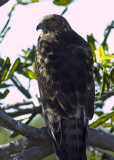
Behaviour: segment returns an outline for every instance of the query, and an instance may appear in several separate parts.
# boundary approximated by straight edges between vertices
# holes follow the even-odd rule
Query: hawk
[[[88,120],[92,118],[94,111],[94,85],[92,68],[93,66],[93,59],[91,50],[88,43],[80,36],[73,30],[65,18],[59,15],[53,14],[44,17],[41,21],[37,26],[37,30],[41,29],[42,31],[38,39],[37,50],[35,60],[35,67],[39,88],[42,103],[42,107],[43,113],[48,130],[51,137],[56,154],[59,160],[86,160],[86,144],[87,132]]]

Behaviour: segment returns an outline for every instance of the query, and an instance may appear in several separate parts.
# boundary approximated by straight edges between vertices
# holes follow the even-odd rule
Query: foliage
[[[91,123],[90,126],[95,128],[101,126],[105,129],[106,128],[108,128],[110,133],[114,132],[114,125],[113,127],[114,119],[114,109],[111,110],[110,113],[104,113],[104,101],[106,100],[114,94],[114,53],[109,53],[108,48],[107,39],[109,36],[111,31],[114,27],[114,21],[112,21],[110,25],[105,29],[104,34],[104,38],[101,44],[98,48],[96,47],[97,41],[94,37],[93,34],[89,35],[87,35],[87,40],[91,48],[93,55],[94,65],[93,70],[94,74],[94,78],[96,87],[95,92],[96,99],[95,100],[95,113],[98,117],[98,119]],[[0,58],[0,99],[4,99],[9,95],[7,94],[11,94],[10,89],[11,86],[17,87],[23,95],[24,94],[27,98],[31,98],[31,94],[29,92],[30,88],[29,86],[29,90],[27,90],[23,87],[19,88],[19,87],[18,83],[22,84],[21,83],[18,79],[15,81],[15,75],[21,75],[27,78],[30,82],[34,79],[36,79],[34,65],[34,61],[36,49],[36,46],[33,45],[32,48],[27,48],[26,50],[22,49],[22,54],[17,58],[13,64],[11,64],[11,60],[10,57],[5,58],[7,59]],[[0,33],[0,42],[1,44],[4,38],[5,38],[7,33],[11,28],[9,24],[12,14],[14,10],[17,5],[26,5],[32,3],[38,2],[38,0],[28,0],[30,1],[17,0],[16,4],[14,5],[8,15],[8,19],[6,23]],[[72,3],[72,0],[55,0],[52,2],[56,5],[61,6],[65,6],[65,10],[61,13],[64,14],[67,10],[67,8],[70,3]],[[36,114],[32,114],[32,116],[30,115],[25,123],[27,124],[28,123],[34,118]],[[91,160],[96,158],[92,154],[91,156]],[[10,80],[15,83],[13,84],[9,84],[9,80]],[[102,95],[106,95],[106,97],[102,100]],[[25,120],[26,118],[22,119],[19,120]],[[107,93],[112,93],[113,91],[113,94],[109,94]],[[36,98],[39,100],[40,102],[40,98]]]

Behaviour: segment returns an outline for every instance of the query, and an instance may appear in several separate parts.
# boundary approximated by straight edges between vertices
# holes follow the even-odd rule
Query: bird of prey
[[[93,73],[92,69],[93,65],[93,59],[91,50],[88,43],[80,36],[73,30],[65,18],[59,15],[53,14],[44,17],[37,26],[37,30],[41,29],[42,31],[38,39],[37,50],[35,60],[35,67],[39,88],[42,104],[42,108],[47,128],[51,137],[54,148],[57,156],[59,160],[86,160],[86,144],[87,132],[88,120],[92,118],[94,111],[94,88]]]

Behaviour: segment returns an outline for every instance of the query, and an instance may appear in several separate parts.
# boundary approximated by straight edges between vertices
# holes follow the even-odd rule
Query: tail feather
[[[59,160],[87,160],[86,157],[86,126],[85,126],[83,118],[81,119],[74,118],[70,118],[70,119],[61,120],[62,137],[62,141],[61,144],[58,144],[53,140],[54,147]]]

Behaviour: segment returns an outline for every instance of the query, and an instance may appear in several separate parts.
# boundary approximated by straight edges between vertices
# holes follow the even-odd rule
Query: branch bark
[[[114,96],[114,90],[113,90],[109,92],[95,98],[95,101],[102,100],[103,100],[103,101],[112,96]]]
[[[13,160],[16,160],[14,159],[19,160],[23,160],[21,159],[28,160],[32,160],[30,159],[35,160],[40,160],[47,157],[48,156],[54,153],[54,151],[52,147],[52,145],[47,145],[49,144],[46,145],[34,146],[28,149],[23,151],[16,155],[14,155],[12,156]]]
[[[18,102],[14,104],[1,105],[0,107],[3,111],[4,110],[12,108],[18,108],[20,106],[28,105],[33,104],[33,98],[29,98],[31,99],[24,100],[20,102]]]
[[[45,131],[47,132],[44,127],[40,129],[30,126],[22,124],[20,121],[17,121],[13,119],[4,112],[5,111],[0,110],[0,126],[1,126],[17,133],[29,138],[31,138],[36,141],[41,142],[42,140],[46,140],[47,137],[45,137],[46,135],[45,136]],[[47,133],[48,139],[49,137]]]
[[[32,160],[39,160],[37,159],[39,158],[35,159],[36,158],[38,154],[40,158],[41,159],[53,153],[54,153],[50,138],[47,131],[46,127],[40,128],[40,129],[30,126],[25,125],[20,122],[15,120],[8,116],[5,112],[0,110],[0,125],[15,132],[27,137],[16,141],[11,142],[6,144],[0,145],[0,148],[4,150],[8,155],[14,154],[20,152],[19,154],[11,156],[12,159],[16,159],[15,158],[18,160],[22,159],[22,155],[23,156],[29,157],[27,160],[29,160],[30,156],[31,154],[32,156]],[[87,144],[92,146],[97,147],[102,149],[107,150],[114,152],[114,135],[109,134],[104,132],[104,131],[98,129],[88,128],[88,139]],[[34,156],[34,159],[33,158]]]
[[[2,149],[0,149],[0,159],[3,160],[12,160],[12,158],[8,155],[7,155],[6,151],[5,151]]]
[[[30,94],[23,86],[17,78],[17,77],[13,75],[11,78],[12,81],[21,93],[23,94],[28,98],[32,98]]]
[[[12,112],[8,112],[8,115],[13,118],[16,117],[21,116],[27,114],[33,114],[37,113],[41,114],[42,113],[42,109],[40,105],[39,107],[36,107],[24,109],[20,109],[17,111]]]

